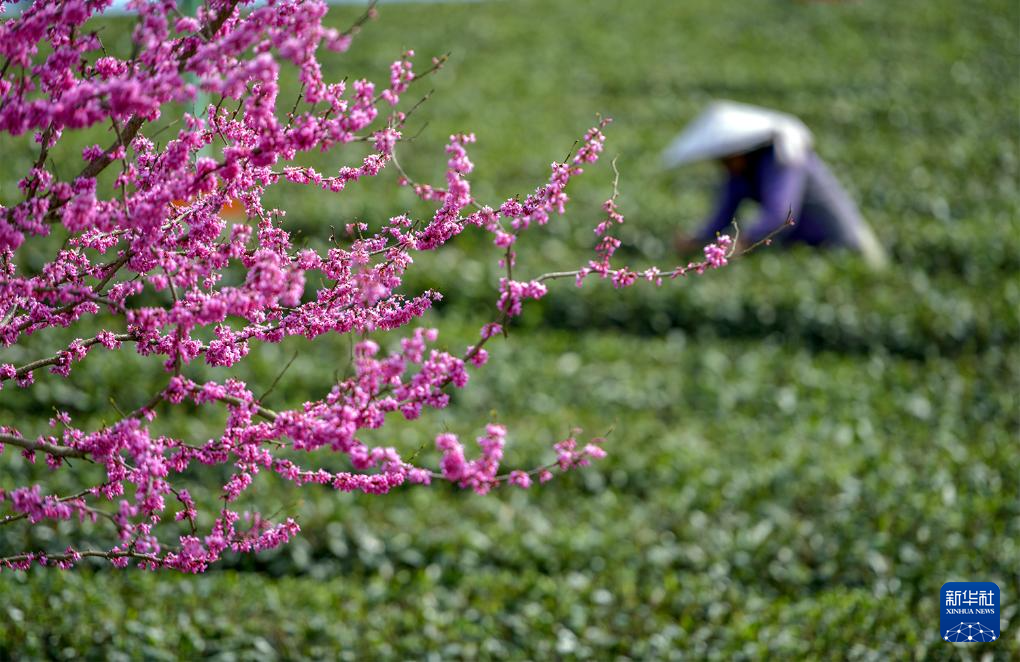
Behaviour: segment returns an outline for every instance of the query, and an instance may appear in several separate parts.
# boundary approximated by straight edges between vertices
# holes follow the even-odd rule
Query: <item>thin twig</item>
[[[55,355],[42,359],[37,360],[18,368],[12,378],[17,379],[40,368],[50,365],[54,365],[62,361],[62,355],[66,354],[67,350],[63,350]],[[125,341],[132,342],[137,341],[137,337],[132,334],[115,334],[114,339],[121,342]],[[99,337],[95,336],[86,340],[81,343],[83,347],[87,348],[100,343]],[[0,374],[0,382],[9,378]]]
[[[296,350],[294,354],[279,373],[265,392],[260,397],[256,399],[256,402],[263,402],[268,395],[274,390],[278,383],[296,359],[299,354]]]
[[[11,444],[31,451],[44,452],[55,457],[66,458],[72,457],[77,458],[81,458],[90,461],[87,452],[65,446],[55,446],[5,433],[0,433],[0,443]]]

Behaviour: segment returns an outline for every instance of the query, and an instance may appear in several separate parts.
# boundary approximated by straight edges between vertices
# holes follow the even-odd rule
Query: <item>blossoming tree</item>
[[[65,376],[91,352],[135,352],[161,364],[166,384],[141,406],[96,429],[82,429],[62,410],[47,421],[0,421],[0,453],[18,453],[80,481],[80,491],[55,495],[43,484],[0,485],[0,525],[41,525],[61,519],[109,527],[109,547],[83,549],[63,540],[56,549],[0,550],[0,568],[71,567],[85,557],[101,557],[115,564],[201,572],[227,552],[255,552],[280,545],[297,533],[299,524],[233,508],[258,473],[270,472],[297,485],[318,484],[340,490],[384,494],[405,483],[426,485],[443,479],[482,494],[503,483],[524,488],[605,455],[597,439],[583,444],[571,437],[555,445],[556,461],[535,469],[500,472],[506,429],[492,423],[479,438],[474,460],[454,434],[438,434],[439,467],[418,466],[391,447],[371,447],[358,434],[448,406],[451,390],[466,387],[470,371],[487,364],[486,344],[503,333],[528,299],[542,298],[550,280],[603,278],[622,288],[642,278],[654,282],[725,265],[734,245],[725,235],[705,248],[705,260],[669,270],[633,271],[610,264],[619,242],[611,230],[624,219],[617,210],[615,189],[595,230],[595,256],[583,267],[522,280],[514,276],[516,239],[564,213],[568,183],[601,156],[606,120],[589,130],[566,161],[552,163],[549,179],[532,192],[489,207],[475,199],[469,182],[471,133],[449,137],[445,183],[437,188],[410,180],[392,158],[409,113],[402,102],[413,82],[441,68],[437,58],[418,74],[410,50],[392,64],[388,83],[325,81],[316,53],[321,49],[344,51],[373,10],[343,32],[323,26],[326,4],[319,0],[210,0],[188,16],[170,0],[133,0],[135,55],[124,59],[109,55],[89,21],[109,6],[110,0],[39,0],[0,24],[0,130],[12,140],[33,140],[39,156],[18,183],[20,195],[0,205],[0,347],[10,347],[59,327],[86,330],[88,334],[20,366],[0,360],[0,387],[30,389],[37,380]],[[416,253],[439,250],[465,231],[489,233],[502,269],[496,300],[497,319],[485,322],[476,341],[459,355],[434,348],[437,332],[414,324],[442,295],[436,291],[407,292],[402,280]],[[322,251],[295,248],[281,211],[263,206],[266,189],[284,181],[340,194],[350,185],[389,170],[398,182],[435,207],[430,217],[400,216],[347,226],[347,240]],[[314,340],[327,334],[355,334],[354,373],[321,397],[286,412],[269,408],[254,385],[231,379],[195,380],[195,362],[227,369],[263,345],[298,335]],[[161,415],[181,404],[228,412],[221,435],[202,444],[158,432]],[[112,142],[84,148],[70,178],[60,178],[49,154],[68,134],[107,126]],[[302,152],[334,150],[355,141],[370,144],[372,154],[329,174],[295,164]],[[216,481],[217,507],[205,514],[182,482],[183,473]],[[278,99],[281,66],[295,66],[301,82],[298,99]],[[335,472],[314,466],[317,448],[348,456],[350,471]],[[368,333],[406,328],[399,350],[386,355]],[[30,243],[50,252],[43,268],[29,266],[20,254]],[[157,136],[156,121],[170,112],[180,116],[175,135]],[[243,218],[232,222],[222,211],[230,203],[243,206]],[[82,468],[101,469],[102,480],[86,482]]]

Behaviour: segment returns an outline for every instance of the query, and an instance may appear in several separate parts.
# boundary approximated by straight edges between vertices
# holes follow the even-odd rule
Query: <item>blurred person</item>
[[[740,233],[740,245],[749,246],[774,234],[778,244],[802,243],[814,246],[842,246],[860,252],[872,267],[881,268],[887,264],[885,251],[849,196],[812,148],[812,134],[804,124],[794,116],[750,105],[719,100],[711,105],[676,138],[663,155],[664,165],[669,168],[707,159],[717,159],[725,169],[726,179],[720,191],[714,214],[694,236],[677,233],[675,244],[678,251],[689,252],[713,240],[732,223],[738,208],[746,198],[760,205],[760,215]],[[782,230],[790,216],[794,226]]]

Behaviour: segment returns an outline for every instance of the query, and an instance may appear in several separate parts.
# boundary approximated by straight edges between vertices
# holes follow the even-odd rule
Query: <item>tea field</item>
[[[435,91],[411,120],[416,140],[397,149],[402,165],[420,180],[441,176],[445,137],[454,131],[474,130],[475,190],[484,201],[529,192],[600,113],[611,116],[605,160],[572,185],[573,207],[521,246],[521,274],[576,268],[589,256],[600,203],[612,192],[611,158],[617,158],[625,259],[633,266],[675,263],[670,237],[707,214],[718,173],[710,163],[668,173],[659,166],[660,149],[712,98],[728,98],[795,112],[814,130],[819,152],[854,195],[892,257],[892,267],[877,274],[849,253],[766,248],[700,278],[618,292],[605,283],[557,283],[491,351],[492,358],[450,408],[372,438],[434,461],[430,443],[437,430],[473,437],[491,419],[509,426],[508,463],[528,467],[549,459],[549,446],[576,427],[608,437],[606,461],[525,492],[506,488],[484,497],[442,486],[400,489],[382,498],[287,487],[268,479],[254,488],[259,500],[299,519],[302,535],[273,553],[230,560],[200,577],[103,568],[0,574],[0,658],[103,659],[841,659],[1017,659],[1020,651],[1020,4],[1004,0],[896,2],[498,0],[449,4],[385,4],[349,53],[329,59],[329,72],[385,79],[389,62],[409,47],[425,58],[450,52],[449,64],[420,91]],[[67,380],[40,374],[37,388],[0,392],[0,419],[44,419],[56,405],[99,423],[113,400],[127,410],[145,400],[162,377],[151,361],[95,353]],[[408,289],[439,288],[447,299],[425,322],[440,329],[440,344],[462,349],[491,315],[498,259],[483,237],[466,236],[416,265]],[[402,210],[428,211],[385,175],[338,197],[280,188],[275,199],[311,246],[354,218],[376,223]],[[296,356],[269,400],[275,409],[318,397],[347,366],[348,338],[311,345],[299,339],[257,349],[234,373],[267,385]],[[947,644],[939,637],[939,587],[946,581],[995,581],[1002,591],[1002,639],[992,644]],[[0,550],[59,544],[60,532],[0,529]],[[27,145],[10,145],[0,189],[5,201],[33,155]],[[3,349],[0,360],[20,364],[58,341],[54,332],[32,347]],[[41,472],[9,452],[0,457],[0,480]],[[217,421],[183,417],[172,424],[198,440],[214,433]],[[318,166],[334,169],[358,157],[354,152],[317,156]],[[109,49],[127,34],[128,19],[108,19]],[[358,8],[336,7],[332,21],[346,26]]]

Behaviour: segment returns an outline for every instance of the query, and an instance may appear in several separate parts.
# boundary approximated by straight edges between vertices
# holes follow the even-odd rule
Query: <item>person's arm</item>
[[[733,222],[737,209],[746,195],[744,188],[735,178],[729,178],[723,186],[713,214],[693,237],[698,241],[704,243],[714,241],[717,233],[723,232]]]
[[[742,238],[742,243],[751,244],[760,241],[783,226],[787,219],[792,213],[795,223],[799,221],[807,178],[806,166],[785,166],[773,161],[763,167],[761,174],[761,213]]]

